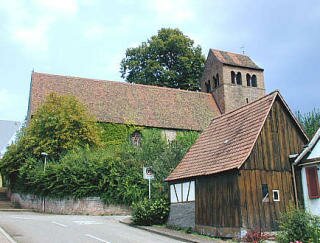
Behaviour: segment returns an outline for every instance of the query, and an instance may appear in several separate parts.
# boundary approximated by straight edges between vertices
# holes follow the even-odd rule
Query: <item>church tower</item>
[[[265,90],[263,69],[258,66],[247,56],[218,50],[210,49],[205,65],[205,70],[200,80],[201,90],[203,92],[212,93],[222,113],[226,113],[249,103],[265,95]]]

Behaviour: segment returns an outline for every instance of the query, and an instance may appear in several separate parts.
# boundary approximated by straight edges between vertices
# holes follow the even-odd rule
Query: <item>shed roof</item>
[[[302,132],[306,136],[301,127],[291,112],[278,91],[276,91],[238,109],[214,119],[208,127],[204,131],[194,145],[190,149],[182,160],[165,181],[169,181],[200,176],[213,174],[233,169],[239,169],[249,156],[258,137],[272,106],[276,98],[279,97]]]
[[[152,127],[193,130],[200,131],[209,125],[210,121],[221,114],[217,105],[212,95],[207,93],[153,86],[120,82],[100,80],[32,72],[31,89],[29,103],[28,117],[35,112],[48,94],[53,93],[74,95],[87,106],[89,110],[96,116],[97,120],[102,122],[121,123]]]
[[[210,50],[215,57],[222,63],[227,65],[243,67],[250,68],[250,69],[263,70],[263,69],[254,63],[249,56],[239,54],[235,53],[218,50],[214,49],[210,49]]]

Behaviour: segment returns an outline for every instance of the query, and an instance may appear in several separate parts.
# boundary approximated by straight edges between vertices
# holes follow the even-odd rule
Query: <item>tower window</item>
[[[250,74],[247,73],[246,76],[247,86],[251,86],[251,78]]]
[[[242,76],[240,72],[238,72],[236,76],[236,82],[238,85],[242,85]]]
[[[269,193],[268,184],[262,184],[262,202],[269,202]]]
[[[252,75],[251,82],[252,87],[257,87],[257,79],[256,75]]]
[[[234,84],[236,83],[236,76],[234,71],[231,71],[231,83]]]
[[[205,84],[206,88],[206,92],[209,93],[211,92],[211,87],[210,80],[208,80]]]
[[[214,83],[214,88],[217,88],[218,87],[220,82],[219,79],[219,74],[216,74],[216,77],[213,77]]]

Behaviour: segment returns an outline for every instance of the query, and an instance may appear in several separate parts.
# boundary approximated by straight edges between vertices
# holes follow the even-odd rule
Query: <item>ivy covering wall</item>
[[[152,166],[155,173],[155,178],[152,182],[152,198],[166,198],[168,194],[167,184],[163,181],[177,165],[188,150],[198,137],[198,133],[191,131],[177,131],[176,140],[168,142],[161,129],[141,127],[128,124],[97,123],[94,119],[86,114],[85,108],[74,97],[60,97],[54,94],[33,117],[28,127],[23,128],[16,143],[10,146],[0,163],[0,172],[5,176],[8,186],[14,191],[55,198],[62,198],[69,197],[79,198],[91,196],[99,196],[107,203],[113,203],[130,205],[134,202],[140,201],[148,196],[148,182],[142,178],[142,166]],[[137,131],[141,132],[141,141],[140,146],[132,145],[130,138],[131,134]],[[44,169],[44,158],[40,153],[48,151],[47,164]],[[48,114],[47,110],[54,111]]]

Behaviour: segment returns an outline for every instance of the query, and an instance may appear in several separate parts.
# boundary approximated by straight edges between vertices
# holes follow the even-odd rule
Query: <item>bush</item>
[[[320,218],[316,216],[310,214],[301,209],[290,209],[288,212],[283,214],[280,219],[279,224],[279,228],[280,230],[276,237],[280,243],[284,243],[300,241],[305,243],[310,242],[315,243],[320,242]]]
[[[153,201],[148,200],[144,200],[140,202],[136,203],[134,203],[132,207],[133,211],[132,215],[133,223],[139,225],[148,225],[161,224],[165,223],[168,217],[169,213],[169,204],[166,200],[162,199],[157,199]]]

